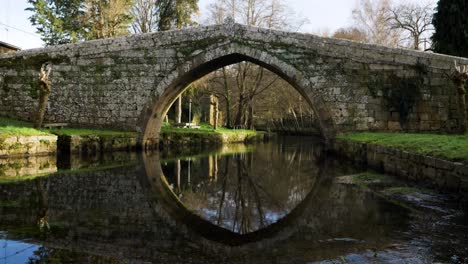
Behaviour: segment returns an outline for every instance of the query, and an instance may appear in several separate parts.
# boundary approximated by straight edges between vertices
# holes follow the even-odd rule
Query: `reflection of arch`
[[[335,134],[334,123],[329,109],[320,95],[312,90],[311,82],[303,76],[299,70],[266,52],[237,44],[228,44],[213,49],[207,48],[207,51],[196,54],[189,60],[179,66],[161,81],[156,88],[157,97],[147,106],[148,112],[142,116],[143,144],[148,145],[157,145],[159,132],[163,121],[163,118],[171,105],[190,83],[202,77],[207,74],[225,66],[245,61],[252,62],[269,70],[281,77],[293,86],[308,102],[318,117],[321,132],[326,141],[333,138]]]
[[[293,233],[291,228],[294,230],[297,225],[296,221],[299,221],[315,195],[323,181],[327,179],[326,174],[327,167],[326,164],[322,164],[318,181],[303,201],[286,216],[275,223],[264,228],[247,234],[238,234],[218,226],[208,221],[193,213],[184,206],[170,188],[165,178],[161,165],[158,151],[150,154],[146,153],[143,154],[143,159],[146,171],[146,180],[141,184],[150,189],[149,191],[159,203],[163,205],[163,209],[170,215],[171,219],[200,235],[204,238],[210,241],[220,242],[226,245],[235,246],[271,239],[282,239]],[[326,157],[319,160],[326,162]]]

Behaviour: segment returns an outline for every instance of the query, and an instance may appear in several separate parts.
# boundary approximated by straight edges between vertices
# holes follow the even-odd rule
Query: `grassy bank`
[[[425,155],[428,155],[445,159],[457,161],[468,161],[468,135],[452,135],[430,134],[398,133],[377,133],[366,132],[362,133],[349,133],[338,136],[338,138],[343,139],[350,140],[358,142],[375,144]]]
[[[0,136],[30,136],[45,135],[49,135],[51,134],[45,131],[33,128],[33,124],[32,123],[15,120],[4,118],[0,118]]]
[[[29,122],[20,121],[6,118],[0,118],[0,136],[26,136],[49,135],[53,134],[56,135],[77,135],[81,136],[92,135],[105,136],[134,135],[134,132],[128,132],[111,130],[97,129],[66,128],[58,129],[36,129],[33,127],[33,123]]]
[[[239,133],[246,134],[250,134],[254,135],[255,134],[262,133],[264,132],[253,131],[255,130],[235,129],[230,129],[221,127],[215,130],[210,125],[206,124],[201,124],[199,129],[177,128],[172,126],[168,124],[164,124],[161,129],[162,134],[163,133],[186,133],[213,134],[241,134]]]
[[[24,136],[45,135],[49,135],[53,134],[58,135],[75,135],[84,136],[88,135],[109,136],[126,136],[135,135],[135,132],[128,132],[112,130],[98,129],[73,128],[51,129],[37,129],[33,128],[33,123],[4,118],[0,118],[0,135],[11,136]],[[251,130],[219,128],[215,130],[210,126],[206,124],[201,124],[199,129],[178,128],[166,124],[162,126],[161,132],[166,133],[215,134],[252,134],[264,133]]]

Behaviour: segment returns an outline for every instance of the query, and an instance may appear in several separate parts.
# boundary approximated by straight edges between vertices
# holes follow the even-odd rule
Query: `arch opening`
[[[166,115],[170,108],[181,94],[189,88],[190,84],[215,71],[231,65],[246,62],[251,63],[261,67],[275,74],[295,89],[305,101],[315,114],[317,118],[317,124],[319,131],[325,142],[327,142],[334,137],[336,133],[331,115],[320,95],[313,93],[313,89],[304,89],[311,84],[302,76],[301,72],[273,57],[269,57],[262,52],[258,57],[258,51],[251,54],[245,54],[238,52],[231,52],[226,55],[213,56],[214,52],[207,54],[201,54],[196,56],[191,60],[180,66],[169,75],[158,85],[157,91],[160,96],[156,98],[148,108],[150,110],[144,115],[142,131],[144,132],[143,136],[142,143],[146,147],[159,145],[159,134]],[[221,51],[225,52],[225,48]]]

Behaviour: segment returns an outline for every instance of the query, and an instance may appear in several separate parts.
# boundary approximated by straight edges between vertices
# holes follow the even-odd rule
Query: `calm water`
[[[455,198],[435,193],[386,198],[377,192],[359,184],[351,184],[349,179],[365,170],[325,154],[323,147],[311,138],[281,138],[274,142],[251,145],[235,145],[206,151],[170,150],[152,154],[121,153],[92,157],[62,157],[59,162],[45,157],[26,160],[3,160],[0,164],[0,264],[7,263],[435,263],[468,263],[468,225],[466,207]],[[23,175],[53,173],[46,177],[28,177]]]

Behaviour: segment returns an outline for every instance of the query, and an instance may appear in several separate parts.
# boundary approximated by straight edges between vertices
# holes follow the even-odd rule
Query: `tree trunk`
[[[217,97],[215,102],[214,109],[214,129],[216,130],[218,128],[218,124],[219,110],[218,100]]]
[[[419,49],[420,44],[420,40],[418,35],[416,35],[412,38],[414,38],[414,48],[415,50],[419,50],[420,48]]]
[[[177,100],[176,113],[176,123],[181,123],[182,121],[182,95],[180,95]]]
[[[228,78],[227,74],[226,69],[224,66],[222,69],[224,81],[224,85],[226,96],[226,125],[228,128],[232,128],[231,123],[231,90],[228,83]]]
[[[459,110],[461,114],[462,125],[462,129],[463,129],[462,133],[466,133],[468,130],[467,110],[466,101],[466,97],[465,82],[460,82],[457,89],[458,93]]]
[[[252,130],[254,129],[254,125],[253,118],[254,113],[253,98],[251,98],[250,101],[251,102],[247,105],[249,106],[248,109],[247,126],[247,128]]]
[[[36,128],[42,128],[44,118],[47,107],[48,100],[51,93],[51,80],[50,82],[49,77],[51,70],[51,66],[48,64],[43,64],[40,71],[39,80],[39,103],[34,126]]]

